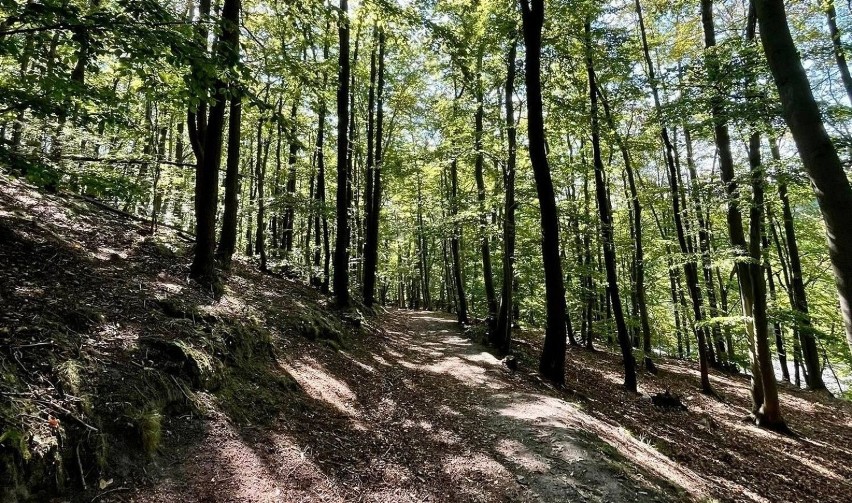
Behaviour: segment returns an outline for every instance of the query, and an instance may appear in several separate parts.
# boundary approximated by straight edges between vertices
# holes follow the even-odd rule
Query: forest
[[[852,501],[852,123],[852,4],[825,0],[613,0],[0,0],[0,501],[337,501]]]

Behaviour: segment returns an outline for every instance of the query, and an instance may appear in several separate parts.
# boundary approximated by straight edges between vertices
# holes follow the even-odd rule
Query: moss
[[[133,414],[132,419],[139,435],[139,439],[143,450],[147,455],[151,456],[155,454],[160,447],[162,435],[162,406],[153,402],[147,405],[142,409]]]
[[[223,356],[228,363],[237,365],[254,364],[259,360],[268,361],[274,358],[272,342],[272,337],[268,330],[255,320],[251,320],[247,322],[237,322],[226,328],[222,336],[225,347]]]
[[[27,435],[17,429],[13,428],[3,432],[0,436],[0,443],[8,448],[9,448],[25,462],[29,461],[32,457],[27,444]]]
[[[237,367],[229,370],[226,375],[223,387],[216,392],[217,405],[234,421],[241,424],[270,424],[277,419],[283,409],[293,401],[293,393],[298,390],[298,385],[290,377],[261,368],[241,368]]]
[[[80,373],[81,373],[81,366],[79,362],[73,359],[60,363],[56,368],[56,373],[62,386],[65,391],[75,395],[80,395],[82,381]]]
[[[178,339],[171,340],[157,337],[147,337],[139,341],[162,354],[155,356],[149,355],[150,359],[160,365],[162,369],[172,374],[184,376],[197,388],[212,390],[217,389],[221,384],[222,364],[211,355],[216,349],[209,350],[203,346],[197,347],[184,340]],[[198,339],[203,343],[205,339],[198,333]],[[209,341],[209,345],[215,348],[215,343]]]

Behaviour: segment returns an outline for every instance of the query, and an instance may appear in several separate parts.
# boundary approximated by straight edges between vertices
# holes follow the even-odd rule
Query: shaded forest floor
[[[256,273],[254,265],[237,261],[218,302],[186,279],[189,245],[165,230],[152,239],[146,226],[78,200],[43,193],[0,176],[0,500],[43,500],[58,488],[75,501],[668,501],[716,499],[724,501],[852,501],[852,405],[820,395],[784,388],[781,403],[797,438],[778,437],[742,421],[748,411],[747,379],[742,376],[712,375],[722,401],[697,394],[698,375],[692,363],[661,359],[659,376],[640,376],[640,396],[621,391],[620,358],[609,352],[569,351],[566,388],[559,391],[539,380],[534,372],[540,333],[518,333],[519,370],[513,373],[483,347],[466,338],[448,314],[393,310],[367,319],[335,311],[324,296],[294,280]],[[647,395],[666,389],[683,396],[686,412],[654,408]]]

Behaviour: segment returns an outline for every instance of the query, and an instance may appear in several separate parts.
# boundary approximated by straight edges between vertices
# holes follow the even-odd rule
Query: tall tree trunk
[[[756,131],[751,133],[749,141],[749,163],[751,172],[752,198],[750,208],[750,243],[746,241],[739,204],[740,193],[735,179],[734,166],[722,95],[714,92],[710,99],[715,139],[719,155],[720,176],[725,188],[727,199],[727,223],[730,241],[736,255],[735,262],[740,291],[743,314],[752,320],[745,327],[749,337],[752,380],[751,389],[754,414],[759,425],[780,429],[787,428],[781,416],[776,382],[768,340],[768,326],[765,283],[761,266],[760,237],[764,199],[763,176],[760,155],[760,136]],[[706,64],[710,85],[718,77],[719,63],[713,51],[716,45],[712,0],[702,0],[701,6],[706,54]],[[753,38],[755,26],[750,20],[747,31],[747,39]]]
[[[363,198],[364,210],[364,225],[365,231],[369,228],[373,203],[375,160],[374,156],[375,126],[375,88],[377,76],[377,63],[376,59],[378,42],[378,28],[374,30],[375,43],[370,56],[370,77],[368,91],[367,146],[366,161],[365,189]],[[375,293],[375,271],[372,278],[368,279],[365,265],[365,272],[362,284],[363,289],[362,294],[365,305],[371,306],[374,301]],[[365,256],[369,253],[365,235],[364,252]]]
[[[767,230],[767,223],[769,218],[768,214],[764,217],[763,230],[761,234],[762,256],[762,266],[766,275],[769,289],[769,297],[774,305],[777,301],[775,282],[773,275],[773,271],[770,259],[770,249]],[[790,377],[787,362],[787,354],[785,348],[783,332],[781,324],[777,319],[773,321],[773,327],[779,363],[781,368],[783,381],[790,382]]]
[[[599,91],[606,118],[613,133],[622,155],[629,192],[633,233],[634,255],[635,263],[633,269],[634,273],[636,306],[639,316],[642,339],[643,359],[643,364],[646,370],[652,373],[656,373],[656,368],[651,357],[652,350],[651,341],[651,333],[647,307],[645,284],[645,271],[642,220],[642,207],[639,198],[632,160],[624,138],[619,134],[612,116],[608,101],[603,93]]]
[[[558,384],[564,383],[564,375],[566,344],[566,316],[562,267],[559,251],[558,213],[550,170],[547,157],[542,98],[541,71],[542,30],[544,22],[544,0],[521,0],[523,34],[526,48],[525,55],[525,77],[527,93],[529,151],[539,203],[542,232],[542,254],[544,269],[547,320],[545,338],[538,371],[546,378]]]
[[[460,245],[462,229],[457,221],[458,209],[458,178],[457,159],[453,159],[450,166],[450,210],[453,223],[453,233],[451,239],[451,251],[453,266],[454,282],[457,301],[457,315],[459,323],[463,324],[468,323],[468,309],[467,300],[464,287]]]
[[[288,255],[293,251],[293,237],[295,221],[295,209],[296,183],[297,179],[296,166],[299,143],[297,137],[298,132],[297,119],[297,114],[299,98],[298,94],[291,107],[291,111],[290,116],[291,124],[288,155],[288,168],[286,186],[286,192],[288,200],[285,207],[284,222],[282,235],[283,245]]]
[[[216,221],[216,211],[218,200],[218,177],[221,157],[226,99],[228,85],[220,76],[214,84],[213,89],[216,100],[212,106],[205,130],[201,160],[196,177],[195,193],[196,231],[196,244],[194,256],[190,271],[190,276],[204,284],[212,285],[215,281],[214,256]],[[234,66],[238,62],[239,34],[240,0],[225,0],[221,16],[221,37],[218,42],[216,52],[218,59],[226,68]]]
[[[835,57],[836,61],[847,96],[852,104],[852,79],[846,58],[845,52],[841,38],[841,34],[837,25],[837,14],[833,0],[825,0],[825,11]]]
[[[585,25],[586,51],[586,58],[591,108],[591,128],[595,177],[596,196],[602,231],[602,242],[606,274],[610,299],[615,320],[619,345],[621,349],[625,370],[625,378],[624,385],[627,390],[633,392],[637,392],[637,381],[634,356],[629,334],[625,321],[617,279],[616,254],[613,236],[612,218],[609,198],[604,179],[604,167],[601,155],[597,92],[592,52],[590,20],[587,18]]]
[[[476,108],[474,124],[475,176],[477,191],[479,228],[478,235],[480,243],[480,249],[483,268],[483,276],[489,320],[489,331],[493,331],[496,327],[496,322],[498,307],[493,276],[489,238],[487,231],[488,227],[484,175],[484,156],[482,143],[484,108],[484,94],[481,81],[481,76],[479,71],[476,76]]]
[[[705,216],[699,181],[694,159],[692,138],[690,130],[684,125],[683,129],[686,152],[686,160],[690,181],[690,194],[698,226],[698,237],[704,281],[705,281],[707,298],[711,317],[720,317],[712,276],[711,243],[708,220]],[[723,341],[719,323],[717,322],[712,324],[711,334],[718,358],[711,356],[711,360],[721,363],[729,358]],[[713,349],[712,343],[708,348]]]
[[[810,179],[825,223],[829,254],[834,272],[847,342],[852,349],[852,227],[847,223],[852,210],[852,187],[845,173],[836,149],[824,127],[823,121],[789,29],[783,0],[755,0],[761,38],[768,63],[780,95],[785,120],[795,140],[804,168]]]
[[[502,355],[507,353],[511,350],[512,328],[513,286],[515,253],[515,212],[516,208],[515,195],[516,157],[517,145],[514,106],[514,92],[516,72],[517,42],[517,34],[513,29],[507,60],[507,76],[505,86],[504,100],[507,143],[507,159],[503,175],[504,187],[503,257],[503,265],[501,301],[497,319],[496,328],[493,333],[492,343]]]
[[[681,253],[688,257],[691,257],[693,251],[687,241],[681,211],[680,191],[678,171],[675,165],[672,145],[664,118],[653,64],[650,55],[640,0],[634,0],[639,22],[641,40],[657,117],[661,128],[661,137],[665,151],[668,178],[670,187],[675,228]],[[698,342],[699,366],[702,392],[709,394],[713,392],[709,379],[709,364],[707,343],[705,335],[699,324],[703,320],[701,294],[697,266],[694,259],[688,258],[683,267],[692,303],[696,337]]]
[[[258,203],[255,242],[255,250],[259,257],[260,261],[259,266],[260,270],[265,272],[267,269],[267,258],[265,242],[265,214],[266,210],[265,193],[265,181],[266,163],[269,151],[270,139],[262,142],[262,125],[264,120],[261,116],[259,119],[257,142],[259,146],[257,154],[257,159],[255,173],[257,188],[257,199]]]
[[[807,383],[808,387],[814,390],[825,389],[816,342],[816,334],[812,328],[798,244],[792,210],[789,199],[787,185],[787,177],[782,174],[778,179],[777,187],[779,199],[781,203],[785,241],[787,246],[789,265],[789,279],[792,295],[791,306],[796,314],[796,320],[797,332],[800,337],[801,350],[808,377]],[[775,138],[770,138],[770,150],[774,160],[780,161],[781,157]]]
[[[336,302],[339,307],[346,308],[350,305],[349,282],[349,257],[350,235],[349,210],[350,206],[350,174],[347,170],[350,146],[348,133],[349,121],[349,105],[350,69],[348,0],[340,0],[338,27],[339,37],[338,79],[337,92],[337,169],[336,214],[337,229],[335,242],[333,286]]]
[[[379,54],[376,99],[375,152],[373,159],[374,164],[367,177],[371,177],[370,185],[371,191],[370,197],[364,199],[369,201],[370,206],[366,228],[364,274],[364,301],[366,306],[371,306],[374,300],[378,258],[378,246],[381,202],[381,173],[383,158],[383,103],[385,39],[384,30],[379,30]]]
[[[239,203],[238,198],[240,187],[239,173],[240,151],[240,130],[242,114],[242,108],[241,97],[237,90],[232,86],[233,95],[230,104],[228,132],[228,145],[225,180],[225,190],[222,229],[216,252],[216,256],[223,268],[228,269],[234,252],[236,248],[237,236],[237,220]]]

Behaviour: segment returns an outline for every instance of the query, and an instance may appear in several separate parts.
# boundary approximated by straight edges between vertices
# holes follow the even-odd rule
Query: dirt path
[[[216,412],[202,422],[188,421],[194,427],[174,425],[170,432],[179,448],[176,457],[159,461],[164,477],[152,486],[106,494],[101,501],[454,501],[671,501],[687,499],[686,493],[637,468],[616,452],[618,441],[602,441],[593,431],[602,427],[575,405],[559,399],[525,372],[510,373],[497,359],[461,335],[452,319],[441,314],[411,311],[392,311],[381,318],[384,336],[355,342],[349,350],[337,351],[295,341],[282,348],[281,370],[296,379],[301,389],[270,426],[237,425]]]

